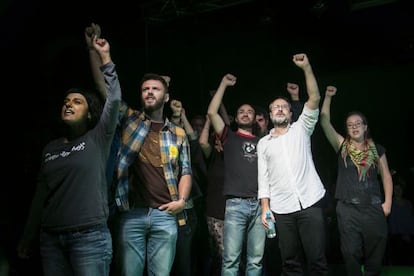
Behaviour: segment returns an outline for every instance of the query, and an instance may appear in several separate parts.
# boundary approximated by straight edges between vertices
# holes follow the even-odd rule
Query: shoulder
[[[375,146],[379,156],[381,157],[382,155],[386,153],[386,151],[385,147],[380,144],[376,143],[375,142]]]
[[[166,125],[171,132],[178,136],[183,137],[181,136],[186,136],[186,134],[185,130],[181,127],[167,120]]]

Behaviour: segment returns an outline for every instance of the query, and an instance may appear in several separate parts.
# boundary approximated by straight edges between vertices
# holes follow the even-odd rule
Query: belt
[[[257,196],[250,197],[244,196],[233,196],[229,195],[225,197],[227,198],[225,199],[236,199],[234,198],[249,200],[257,200]]]

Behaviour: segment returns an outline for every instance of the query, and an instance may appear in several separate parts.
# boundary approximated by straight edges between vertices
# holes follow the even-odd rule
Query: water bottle
[[[266,213],[266,219],[268,226],[268,228],[266,228],[266,234],[268,238],[274,238],[276,235],[275,223],[273,221],[271,217],[271,214],[269,209]]]

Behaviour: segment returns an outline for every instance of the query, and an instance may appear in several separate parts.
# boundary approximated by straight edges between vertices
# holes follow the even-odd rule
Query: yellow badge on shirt
[[[178,150],[176,146],[172,145],[169,148],[169,153],[172,159],[173,158],[177,158],[178,156]]]

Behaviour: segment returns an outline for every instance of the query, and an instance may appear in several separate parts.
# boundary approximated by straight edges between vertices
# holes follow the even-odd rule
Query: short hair
[[[78,93],[84,96],[88,105],[88,111],[90,115],[90,120],[88,120],[88,129],[91,129],[96,126],[96,125],[99,121],[103,110],[103,101],[102,99],[97,93],[90,91],[86,89],[73,87],[66,91],[65,96],[66,98],[69,94],[74,93]]]
[[[140,85],[142,86],[142,84],[146,81],[151,80],[155,80],[160,81],[163,85],[166,93],[168,93],[168,89],[169,85],[166,80],[165,77],[158,74],[152,73],[147,73],[142,77]]]
[[[268,121],[270,120],[269,116],[269,112],[267,111],[266,110],[266,109],[261,106],[254,106],[256,116],[257,115],[261,115],[266,119],[264,120]]]
[[[269,105],[269,109],[270,113],[272,110],[272,106],[273,102],[279,99],[285,100],[288,103],[290,112],[292,108],[291,100],[288,98],[284,96],[279,96],[275,98],[274,97],[274,101],[273,99],[272,101]]]

